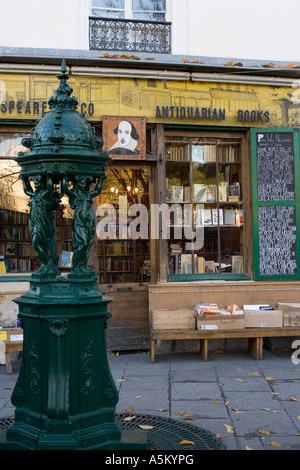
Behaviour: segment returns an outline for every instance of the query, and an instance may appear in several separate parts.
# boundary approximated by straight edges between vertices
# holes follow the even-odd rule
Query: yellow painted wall
[[[300,127],[300,108],[298,102],[298,90],[294,88],[261,85],[204,83],[187,81],[168,81],[140,79],[81,77],[71,77],[69,83],[73,88],[73,93],[79,100],[79,111],[86,111],[86,117],[91,121],[101,121],[104,115],[119,116],[146,116],[147,122],[156,123],[162,122],[167,123],[220,126],[265,127]],[[44,103],[44,111],[48,110],[47,101],[58,86],[58,78],[51,76],[11,74],[1,74],[0,79],[0,122],[9,119],[38,119],[42,114],[42,103]],[[176,117],[177,111],[179,116],[183,106],[186,117],[193,107],[193,117],[196,108],[203,109],[225,109],[226,116],[225,120],[200,119]],[[248,110],[250,114],[250,121],[238,121],[238,110],[244,111]],[[169,117],[156,117],[156,109],[157,105],[161,111],[163,107],[169,107]],[[256,120],[251,122],[251,111],[261,112],[263,122]],[[265,121],[264,112],[268,112],[269,119]],[[172,119],[170,107],[174,107]],[[94,114],[89,114],[89,106],[91,102],[90,110]],[[36,110],[39,105],[39,114]]]

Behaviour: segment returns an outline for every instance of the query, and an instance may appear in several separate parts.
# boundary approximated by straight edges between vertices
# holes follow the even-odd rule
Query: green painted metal
[[[254,268],[254,280],[285,280],[300,279],[300,239],[299,235],[300,231],[300,182],[298,177],[300,168],[299,130],[300,129],[282,128],[256,128],[250,130],[251,144],[251,162],[252,184],[252,199],[253,233],[253,246]],[[294,275],[278,275],[268,276],[260,274],[259,255],[259,233],[258,210],[259,207],[278,207],[281,206],[294,206],[296,210],[297,251],[297,259],[298,273]],[[257,191],[257,175],[256,134],[263,133],[273,133],[271,132],[289,133],[293,133],[294,145],[294,160],[295,182],[295,200],[283,201],[259,201]]]
[[[16,449],[45,450],[116,450],[147,449],[147,440],[144,431],[124,431],[115,413],[118,395],[109,367],[107,358],[105,333],[109,316],[107,307],[110,301],[98,287],[95,273],[86,267],[95,231],[95,216],[92,209],[93,198],[100,193],[105,175],[105,166],[109,159],[107,152],[97,151],[103,142],[95,137],[93,131],[86,119],[77,112],[77,99],[71,96],[72,90],[67,83],[66,63],[63,59],[59,87],[49,102],[50,110],[35,126],[32,136],[22,141],[30,152],[20,153],[16,159],[21,168],[21,176],[26,194],[30,197],[29,227],[33,245],[41,263],[41,268],[31,275],[29,291],[15,300],[19,307],[19,316],[24,332],[22,364],[20,372],[12,397],[12,403],[16,407],[14,424],[0,438],[0,450]],[[58,270],[55,252],[55,234],[54,213],[63,194],[67,195],[74,210],[73,223],[73,238],[74,252],[70,274],[64,278]]]

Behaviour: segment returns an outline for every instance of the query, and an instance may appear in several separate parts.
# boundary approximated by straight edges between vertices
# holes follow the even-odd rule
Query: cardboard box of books
[[[207,330],[209,329],[214,330],[228,330],[245,329],[245,319],[244,314],[205,314],[196,316],[197,324],[197,330]]]
[[[12,342],[18,342],[23,341],[23,329],[19,328],[6,328],[0,327],[0,339],[1,341]]]
[[[276,308],[283,311],[284,312],[296,312],[300,313],[300,304],[298,303],[277,303],[277,304]]]
[[[278,303],[277,306],[278,309],[282,310],[283,314],[283,326],[286,327],[290,326],[291,327],[295,327],[299,326],[300,328],[300,304],[296,303]]]
[[[300,327],[300,311],[299,313],[293,312],[283,312],[283,326],[286,327]]]
[[[161,309],[159,310],[154,310],[152,313],[152,328],[159,330],[179,330],[181,329],[186,330],[195,329],[195,313],[193,309]]]
[[[225,309],[219,309],[217,304],[200,304],[196,305],[195,309],[196,321],[196,328],[199,330],[219,330],[244,329],[245,324],[243,311],[240,310],[235,313],[230,313]]]
[[[258,328],[279,327],[283,327],[283,314],[282,310],[274,310],[271,306],[267,305],[244,305],[245,323],[245,328]]]

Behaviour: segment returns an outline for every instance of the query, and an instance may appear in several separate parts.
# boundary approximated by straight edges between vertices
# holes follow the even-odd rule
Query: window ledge
[[[245,274],[235,273],[213,274],[207,274],[180,274],[170,275],[170,276],[167,282],[185,282],[206,281],[248,281],[252,279]]]

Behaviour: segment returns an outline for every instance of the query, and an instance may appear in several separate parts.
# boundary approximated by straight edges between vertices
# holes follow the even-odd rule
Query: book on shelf
[[[59,267],[66,268],[70,268],[72,263],[73,252],[69,251],[62,251],[59,258]]]
[[[170,245],[171,253],[172,254],[178,254],[182,253],[182,247],[178,244],[172,244]]]
[[[216,146],[214,145],[204,145],[204,162],[215,162],[216,160]]]
[[[212,273],[216,272],[215,263],[214,261],[208,260],[209,261],[205,261],[205,272],[208,273]]]
[[[196,271],[195,270],[196,268],[197,270],[197,255],[195,254],[182,254],[181,257],[181,273],[184,274],[190,274]],[[194,270],[193,268],[193,262],[194,264]]]
[[[3,259],[0,259],[0,274],[6,274],[7,270],[6,272],[6,267],[5,263]]]
[[[211,209],[203,209],[202,212],[202,224],[205,225],[212,225],[212,213]]]
[[[195,202],[206,202],[206,196],[207,186],[204,184],[194,184],[194,198]]]
[[[200,256],[198,256],[197,259],[197,272],[200,273],[204,273],[205,271],[205,258]]]
[[[13,243],[7,243],[6,246],[6,255],[17,255],[17,244]]]
[[[234,209],[224,209],[224,224],[227,225],[235,225],[236,221],[236,216],[235,218],[236,213]]]
[[[18,227],[13,227],[12,230],[11,234],[11,238],[14,240],[18,240],[20,238],[19,235],[19,231]]]
[[[168,159],[174,161],[188,161],[188,145],[180,146],[175,145],[171,147],[170,146],[169,157]]]
[[[181,262],[181,258],[179,254],[174,254],[172,253],[170,257],[169,266],[169,274],[177,274],[180,272]]]
[[[206,201],[209,202],[216,202],[216,185],[207,185],[206,192]]]
[[[193,162],[204,163],[204,149],[203,145],[192,145],[192,160]]]
[[[228,201],[235,202],[240,200],[240,186],[239,182],[237,182],[231,185],[228,185],[227,189],[227,193]]]
[[[234,273],[243,273],[243,256],[238,255],[234,255],[230,257],[231,261],[232,271]]]
[[[212,209],[212,224],[215,225],[223,225],[223,209]]]
[[[236,209],[236,225],[239,226],[242,224],[243,224],[243,209]]]
[[[228,184],[227,182],[223,182],[219,184],[219,201],[222,202],[226,202],[227,200],[227,188]]]
[[[191,200],[191,190],[190,186],[187,186],[183,188],[184,190],[184,201],[186,202],[190,202]]]
[[[238,154],[237,152],[238,148],[230,145],[231,146],[219,146],[218,149],[218,159],[219,163],[230,163],[238,161]]]
[[[166,191],[166,198],[168,201],[177,202],[183,202],[184,190],[183,186],[167,186]]]
[[[224,263],[220,263],[220,266],[218,262],[215,262],[215,268],[216,272],[220,272],[218,273],[225,272],[229,272],[231,267],[231,264]]]

